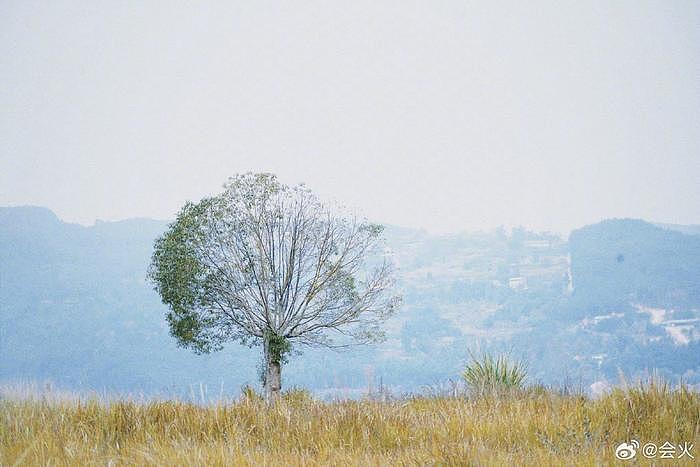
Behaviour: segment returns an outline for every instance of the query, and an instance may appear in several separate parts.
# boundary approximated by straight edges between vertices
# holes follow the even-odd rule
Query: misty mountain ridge
[[[470,348],[508,349],[529,362],[532,379],[550,384],[572,377],[586,386],[596,381],[616,382],[619,370],[632,378],[655,368],[664,376],[700,384],[700,237],[697,226],[656,225],[639,220],[613,218],[573,231],[568,239],[519,228],[436,236],[420,230],[389,226],[385,231],[388,247],[399,268],[399,288],[404,296],[404,307],[387,323],[388,339],[381,345],[339,353],[313,349],[294,356],[283,370],[289,385],[306,385],[321,394],[360,390],[378,378],[396,391],[412,391],[457,377]],[[49,380],[69,389],[186,394],[191,385],[201,383],[231,393],[245,383],[257,384],[258,351],[233,344],[219,354],[198,356],[176,346],[167,329],[164,306],[145,278],[154,239],[166,229],[167,221],[135,219],[84,226],[65,223],[45,207],[16,207],[0,209],[0,381]]]

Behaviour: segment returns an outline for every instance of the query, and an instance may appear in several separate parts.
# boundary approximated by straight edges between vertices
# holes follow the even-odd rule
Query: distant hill
[[[696,306],[700,303],[700,236],[681,233],[679,229],[669,230],[640,220],[626,219],[614,219],[605,221],[573,231],[569,239],[575,293],[598,305],[613,305],[633,301],[657,307]]]
[[[423,231],[388,226],[385,232],[389,253],[397,262],[404,306],[387,324],[388,341],[378,346],[341,353],[311,349],[293,357],[284,370],[286,385],[305,385],[321,395],[357,395],[370,384],[383,383],[397,392],[415,391],[456,378],[471,348],[508,349],[530,362],[531,380],[557,384],[571,377],[585,385],[601,379],[615,380],[619,371],[635,376],[657,367],[664,376],[700,383],[700,238],[635,220],[609,220],[573,231],[568,243],[557,236],[520,229],[436,236]],[[88,227],[63,222],[47,209],[35,207],[0,208],[0,383],[14,380],[51,381],[68,389],[189,396],[201,386],[211,393],[235,394],[243,383],[257,384],[259,350],[233,345],[218,354],[198,356],[177,347],[167,331],[164,306],[145,279],[154,239],[167,228],[167,222],[144,219],[97,223]]]
[[[144,279],[154,240],[166,227],[166,222],[143,219],[136,219],[117,222],[99,222],[90,227],[61,222],[50,210],[34,207],[0,208],[0,355],[0,379],[50,380],[70,388],[131,392],[187,392],[190,385],[204,381],[216,386],[238,371],[223,355],[199,358],[177,347],[169,336],[163,318],[165,309]],[[243,366],[243,379],[255,381],[255,368],[246,373]]]
[[[668,230],[677,231],[689,235],[700,235],[700,225],[683,225],[673,224],[655,223],[654,225]]]

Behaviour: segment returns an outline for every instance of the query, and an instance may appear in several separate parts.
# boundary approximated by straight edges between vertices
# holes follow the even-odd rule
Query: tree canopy
[[[228,341],[238,341],[245,344],[265,344],[265,354],[278,363],[292,341],[304,345],[342,346],[351,343],[365,343],[380,339],[383,335],[380,325],[396,308],[400,300],[391,293],[393,281],[392,267],[381,249],[381,226],[367,222],[341,209],[334,209],[323,203],[305,186],[285,186],[272,174],[249,174],[234,176],[225,184],[223,193],[194,203],[186,203],[165,234],[156,241],[149,274],[164,303],[171,308],[167,316],[171,331],[181,345],[202,353],[218,350]]]

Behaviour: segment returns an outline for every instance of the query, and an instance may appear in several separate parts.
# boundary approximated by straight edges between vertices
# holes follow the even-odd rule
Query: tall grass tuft
[[[480,355],[470,353],[471,359],[464,369],[462,376],[472,392],[478,395],[509,393],[523,388],[527,375],[527,367],[522,361],[514,360],[507,354],[494,354],[490,352],[485,352]]]

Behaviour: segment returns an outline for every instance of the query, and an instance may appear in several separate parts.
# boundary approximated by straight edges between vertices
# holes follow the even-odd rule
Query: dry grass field
[[[642,443],[692,443],[694,460],[687,456],[670,462],[674,465],[697,465],[700,458],[700,395],[683,389],[672,391],[662,384],[615,391],[597,400],[534,389],[506,396],[412,398],[387,402],[365,401],[318,402],[302,391],[288,392],[281,401],[271,406],[250,395],[235,403],[201,406],[180,402],[135,402],[63,401],[0,399],[0,465],[102,465],[257,465],[358,465],[606,465],[615,463],[614,449],[619,442],[634,438]],[[638,452],[635,461],[642,464],[652,463]]]

